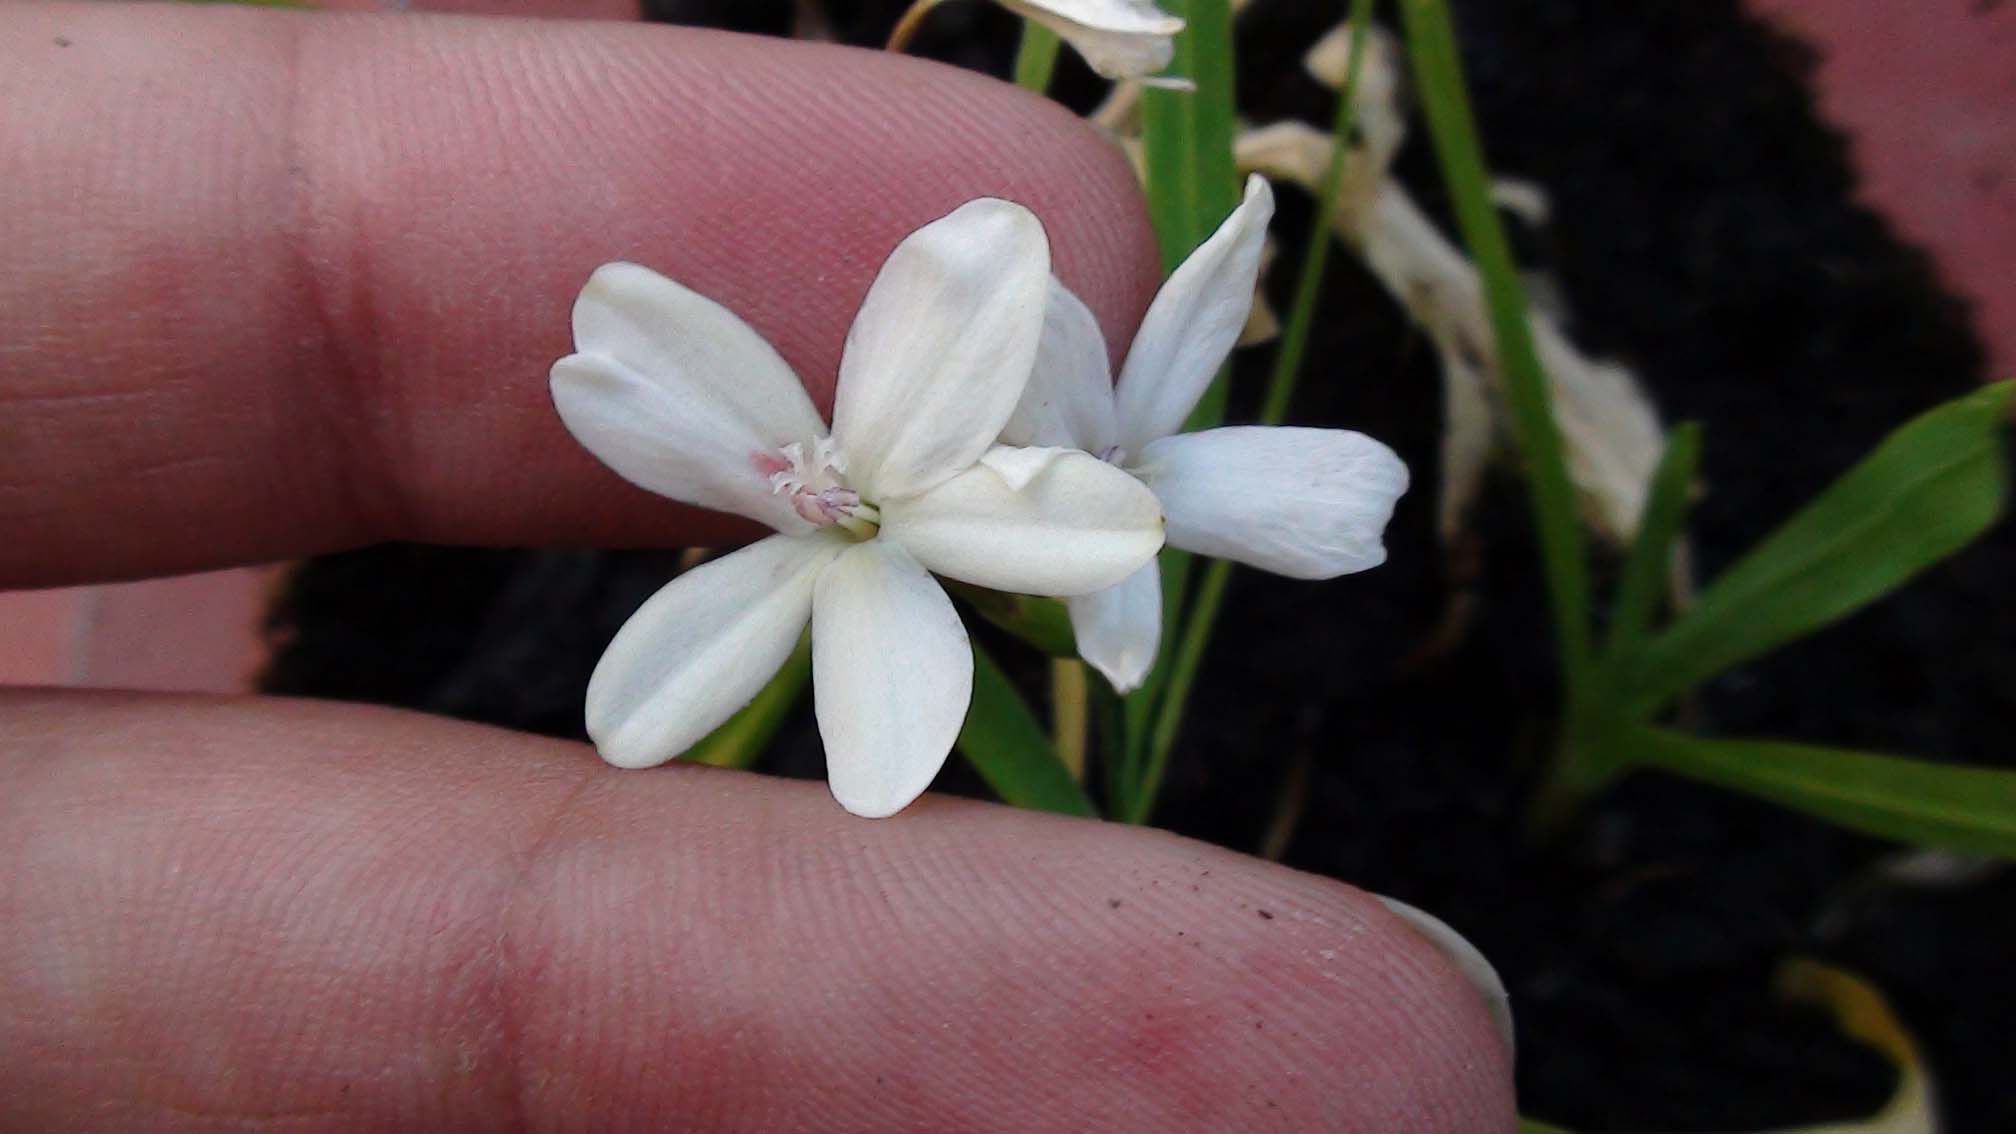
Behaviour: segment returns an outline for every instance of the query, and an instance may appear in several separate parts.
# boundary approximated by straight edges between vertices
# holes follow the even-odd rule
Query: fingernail
[[[1491,964],[1473,944],[1441,920],[1417,908],[1392,898],[1374,895],[1391,912],[1405,921],[1453,962],[1483,998],[1510,1056],[1515,1053],[1514,1024],[1506,987]]]

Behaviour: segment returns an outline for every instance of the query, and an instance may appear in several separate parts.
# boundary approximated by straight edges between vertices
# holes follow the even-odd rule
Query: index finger
[[[0,454],[0,586],[54,584],[282,558],[390,538],[485,544],[665,544],[720,538],[732,528],[622,483],[569,439],[549,404],[546,368],[568,349],[568,304],[594,266],[612,259],[639,260],[724,303],[774,343],[824,406],[848,323],[884,254],[908,231],[976,195],[1015,198],[1046,221],[1058,274],[1093,306],[1116,345],[1145,305],[1156,275],[1152,238],[1125,160],[1068,112],[999,83],[923,62],[840,48],[658,27],[93,5],[7,8],[0,50],[0,184]]]

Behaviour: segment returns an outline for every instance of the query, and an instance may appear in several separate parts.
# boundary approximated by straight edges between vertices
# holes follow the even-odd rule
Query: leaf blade
[[[1673,430],[1654,477],[1637,533],[1621,573],[1619,588],[1605,645],[1605,654],[1614,661],[1625,659],[1643,645],[1665,585],[1673,549],[1687,512],[1688,498],[1698,467],[1702,431],[1698,423],[1688,422]]]
[[[1421,105],[1466,246],[1482,279],[1490,321],[1502,368],[1513,433],[1525,466],[1534,525],[1539,538],[1558,646],[1571,702],[1576,701],[1592,673],[1591,590],[1581,525],[1549,383],[1540,361],[1521,279],[1491,196],[1490,177],[1472,113],[1447,0],[1401,0],[1400,6]]]
[[[1884,595],[1978,536],[2003,510],[2007,477],[2000,436],[2014,383],[2002,383],[1939,406],[1900,427],[1709,586],[1684,615],[1643,646],[1626,680],[1636,710],[1648,713],[1705,679],[1840,619]]]
[[[1003,672],[986,651],[975,642],[972,704],[954,745],[1003,801],[1014,806],[1094,818],[1097,812],[1079,784],[1070,775],[1046,735]]]
[[[2016,859],[2016,771],[1963,766],[1820,746],[1749,739],[1706,739],[1661,729],[1639,727],[1620,737],[1627,759],[1756,796],[1849,829],[1919,846]]]
[[[812,666],[809,636],[801,636],[799,642],[778,672],[755,696],[751,701],[685,753],[681,761],[728,768],[746,769],[753,766],[794,707],[810,682]]]

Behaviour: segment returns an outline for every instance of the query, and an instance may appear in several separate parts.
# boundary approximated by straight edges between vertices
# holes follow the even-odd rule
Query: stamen
[[[862,539],[873,537],[879,530],[879,510],[862,502],[858,493],[845,485],[840,475],[845,469],[845,457],[829,437],[814,440],[808,462],[805,443],[795,442],[772,451],[752,453],[752,461],[759,474],[765,477],[773,494],[788,496],[794,512],[810,523],[821,526],[837,525]]]

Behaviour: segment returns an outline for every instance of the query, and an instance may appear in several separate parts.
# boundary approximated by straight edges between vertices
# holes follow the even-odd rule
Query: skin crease
[[[1224,1131],[1509,1132],[1511,1072],[1483,1004],[1446,959],[1359,891],[1167,835],[932,797],[888,822],[848,818],[822,787],[694,767],[615,772],[584,747],[388,710],[275,700],[11,691],[0,705],[0,1129]],[[713,294],[774,340],[824,404],[847,323],[881,256],[910,228],[981,192],[1024,200],[1051,228],[1060,272],[1122,344],[1156,282],[1152,243],[1127,169],[1069,116],[1002,86],[915,61],[661,29],[94,5],[0,10],[0,457],[0,583],[102,579],[294,555],[386,538],[515,543],[690,543],[722,529],[619,482],[567,439],[545,397],[545,368],[569,345],[564,308],[596,262],[637,258]]]

